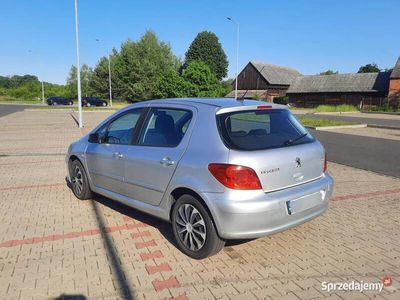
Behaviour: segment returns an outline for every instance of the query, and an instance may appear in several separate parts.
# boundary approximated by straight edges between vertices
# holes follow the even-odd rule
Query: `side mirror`
[[[88,143],[89,142],[90,143],[101,143],[101,141],[100,137],[98,133],[93,133],[89,135]]]

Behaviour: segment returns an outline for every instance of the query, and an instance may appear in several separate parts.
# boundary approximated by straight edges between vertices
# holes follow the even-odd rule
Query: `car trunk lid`
[[[325,156],[323,147],[317,141],[310,143],[279,148],[254,151],[249,152],[230,150],[229,161],[230,164],[241,165],[252,168],[256,172],[264,191],[269,192],[282,189],[301,184],[317,179],[323,174]]]

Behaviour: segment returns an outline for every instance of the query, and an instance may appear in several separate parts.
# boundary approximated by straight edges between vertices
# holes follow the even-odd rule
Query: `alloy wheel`
[[[83,187],[83,179],[82,172],[79,167],[80,166],[75,166],[74,173],[72,178],[72,182],[73,188],[76,194],[80,195],[82,193]]]
[[[201,249],[204,245],[206,240],[206,225],[203,217],[199,211],[195,207],[190,204],[184,204],[179,207],[177,215],[175,221],[177,228],[177,232],[180,239],[185,246],[192,251],[197,251]]]

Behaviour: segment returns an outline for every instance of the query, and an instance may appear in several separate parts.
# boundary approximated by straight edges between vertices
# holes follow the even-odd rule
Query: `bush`
[[[277,104],[287,105],[289,100],[287,96],[283,96],[281,97],[277,97],[273,99],[273,102]]]

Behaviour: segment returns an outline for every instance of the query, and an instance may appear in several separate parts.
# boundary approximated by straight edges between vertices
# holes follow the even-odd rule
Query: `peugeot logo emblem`
[[[296,169],[297,168],[301,167],[301,161],[299,157],[296,157],[295,161],[296,165]]]

